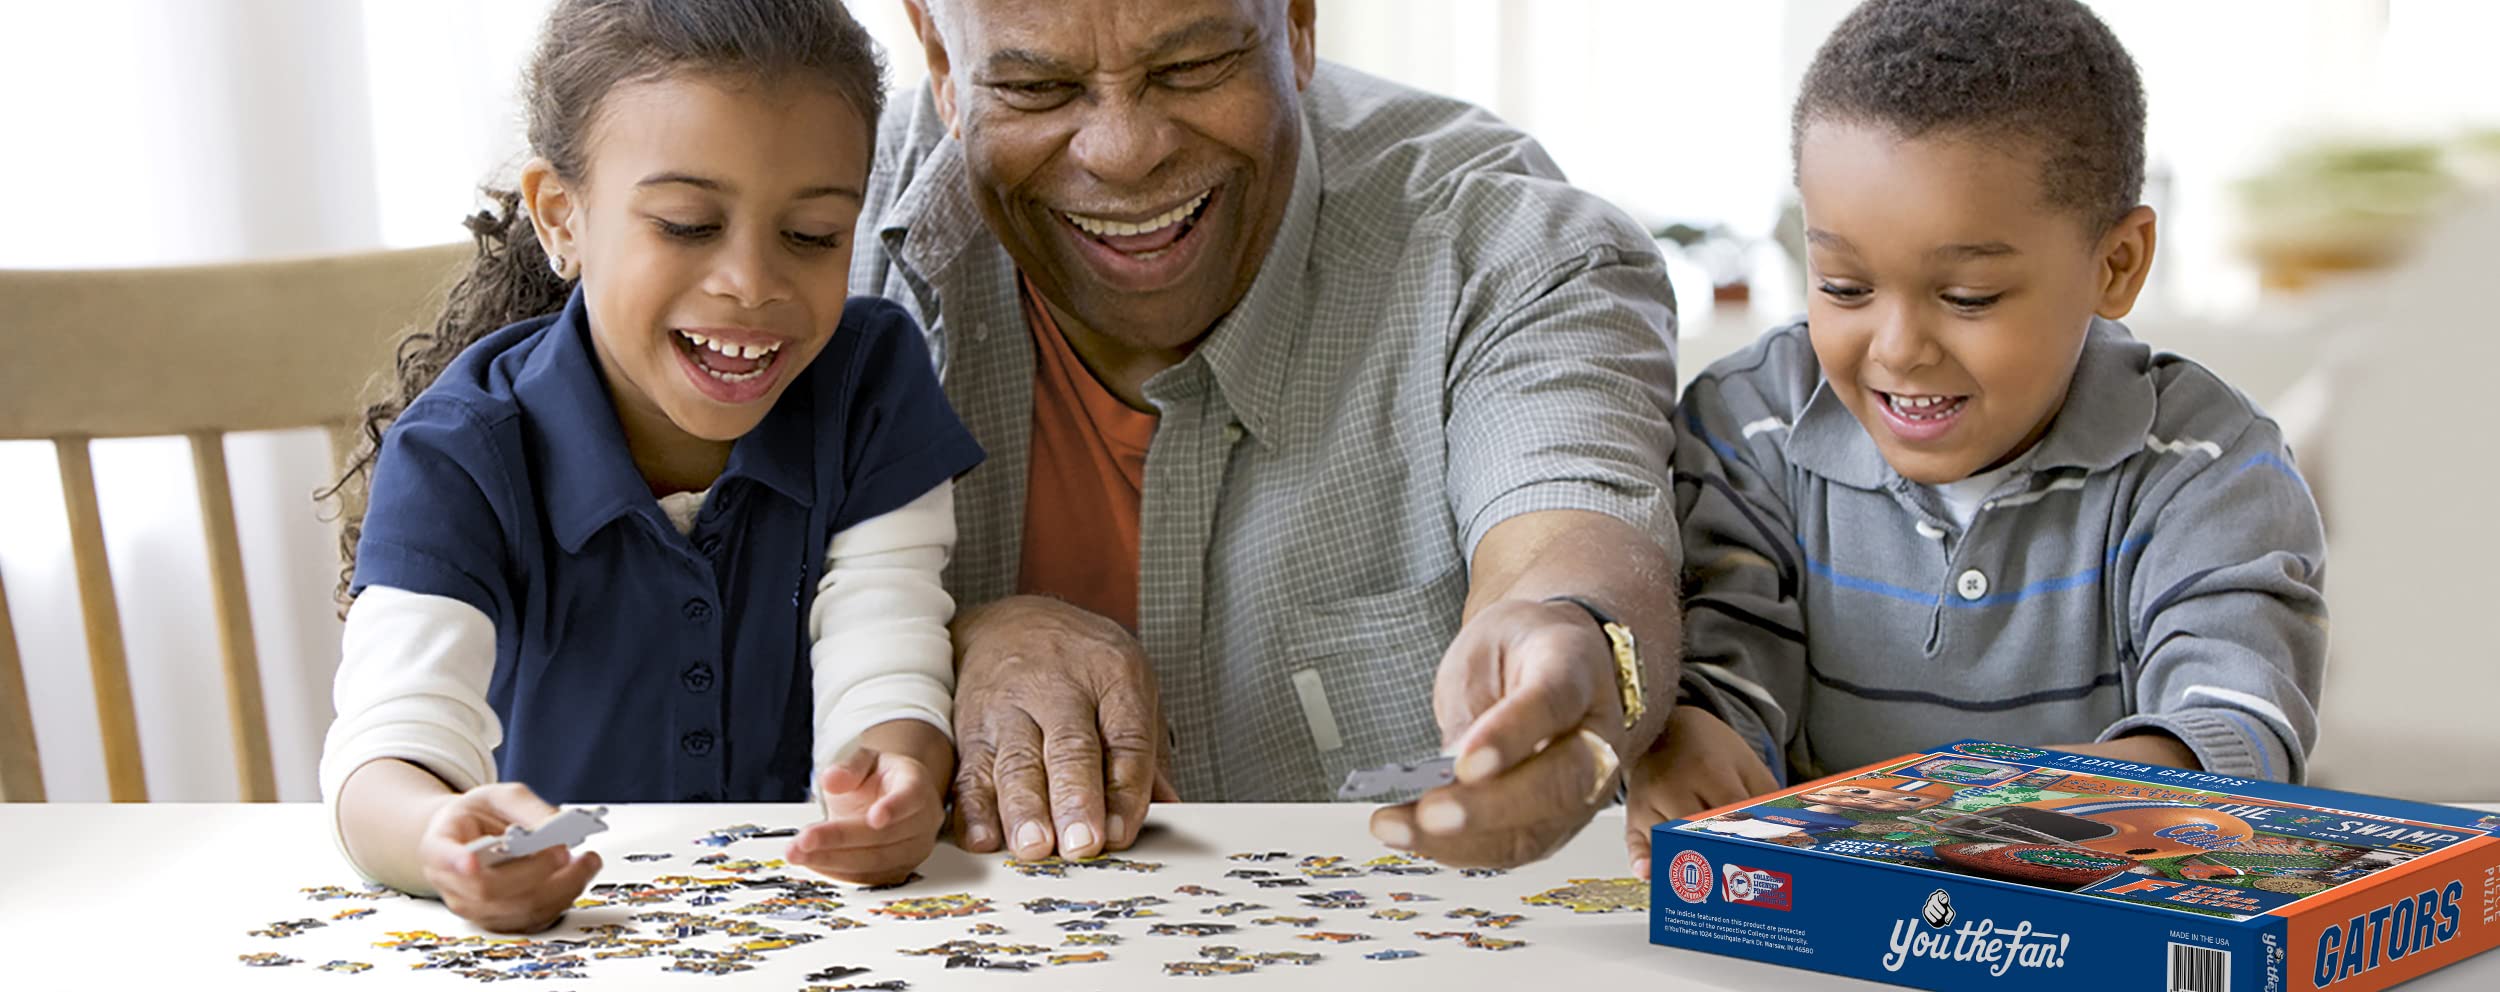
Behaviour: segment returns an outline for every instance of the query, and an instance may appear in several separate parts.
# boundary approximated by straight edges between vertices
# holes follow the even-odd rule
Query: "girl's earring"
[[[550,255],[549,260],[550,270],[559,280],[568,280],[567,265],[565,259],[559,255]]]

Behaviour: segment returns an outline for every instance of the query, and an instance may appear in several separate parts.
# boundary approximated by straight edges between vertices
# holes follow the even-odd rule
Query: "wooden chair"
[[[139,739],[89,453],[92,438],[181,435],[193,451],[241,795],[246,801],[274,801],[276,794],[265,711],[223,447],[225,432],[325,427],[331,431],[334,455],[354,439],[364,384],[390,367],[395,337],[428,314],[471,251],[465,244],[334,257],[172,268],[70,271],[0,271],[0,440],[50,440],[57,450],[111,798],[115,802],[147,799]],[[43,801],[44,788],[17,642],[0,585],[0,801]]]

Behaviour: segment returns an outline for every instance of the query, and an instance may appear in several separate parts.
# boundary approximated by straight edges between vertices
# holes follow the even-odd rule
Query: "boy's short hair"
[[[2144,170],[2145,100],[2135,64],[2113,33],[2078,0],[1868,0],[1853,11],[1829,36],[1806,73],[1792,119],[1792,159],[1810,123],[1824,120],[1879,125],[1912,139],[1942,132],[1988,139],[2003,136],[2031,142],[2043,152],[2043,188],[2049,205],[2082,213],[2099,231],[2139,204]]]

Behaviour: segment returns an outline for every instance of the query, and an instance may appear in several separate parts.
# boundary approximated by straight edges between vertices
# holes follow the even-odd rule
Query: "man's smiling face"
[[[1185,348],[1245,296],[1284,217],[1301,141],[1299,93],[1313,69],[1311,0],[1082,0],[1046,5],[1013,0],[926,0],[923,36],[941,109],[964,144],[975,201],[1011,257],[1047,298],[1095,332],[1148,350]]]

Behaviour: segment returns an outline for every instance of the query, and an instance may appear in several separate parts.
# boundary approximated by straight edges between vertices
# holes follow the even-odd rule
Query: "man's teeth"
[[[1140,223],[1129,223],[1098,218],[1072,213],[1062,213],[1068,220],[1086,233],[1099,237],[1116,237],[1142,235],[1155,232],[1185,220],[1207,201],[1208,193],[1201,193],[1195,198],[1165,214]]]
[[[782,345],[778,342],[763,346],[743,345],[715,340],[692,332],[680,331],[679,333],[697,346],[729,358],[750,359],[760,358],[777,352]]]
[[[1909,419],[1930,419],[1941,416],[1959,404],[1963,398],[1952,396],[1923,396],[1915,397],[1886,393],[1888,402],[1894,411]]]

